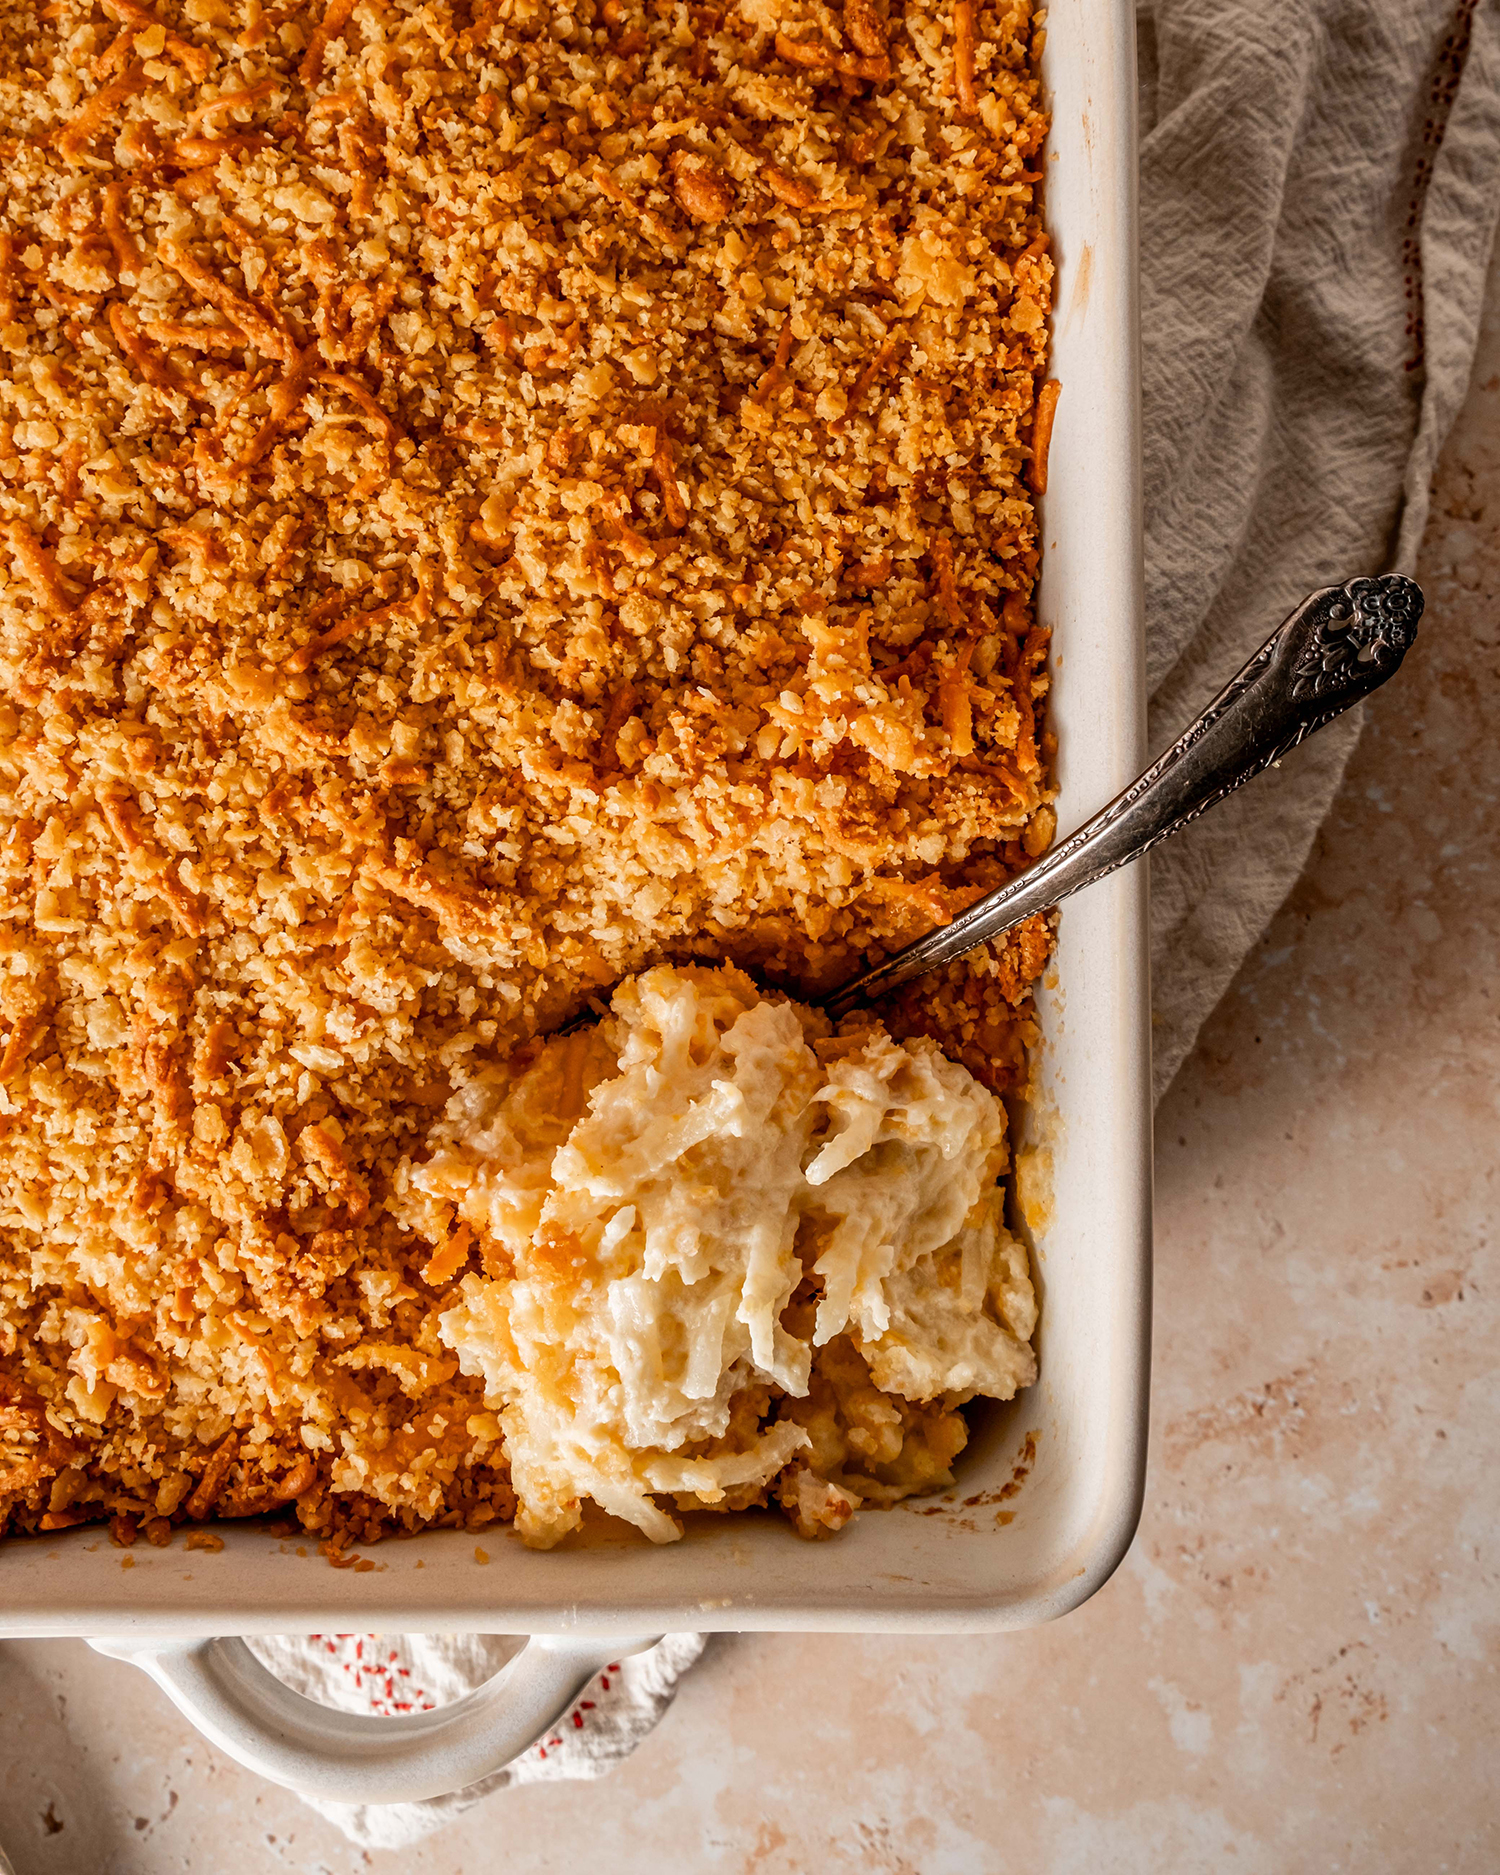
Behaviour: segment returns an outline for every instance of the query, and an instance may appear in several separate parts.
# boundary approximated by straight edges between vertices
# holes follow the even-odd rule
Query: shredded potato
[[[1003,1112],[993,1095],[923,1038],[903,1046],[866,1017],[840,1026],[793,1002],[764,1000],[739,971],[660,967],[621,987],[599,1028],[552,1041],[514,1077],[501,1070],[458,1093],[413,1184],[484,1236],[487,1274],[464,1277],[461,1303],[442,1316],[442,1339],[483,1383],[505,1431],[522,1536],[547,1547],[576,1525],[587,1497],[663,1542],[681,1534],[661,1495],[691,1507],[751,1502],[795,1461],[788,1503],[800,1526],[830,1521],[807,1506],[818,1492],[846,1507],[951,1480],[945,1463],[913,1469],[901,1403],[940,1407],[950,1457],[964,1442],[955,1407],[978,1393],[1006,1399],[1034,1377],[1034,1301],[1024,1249],[1003,1229],[998,1175],[1005,1161]],[[828,1414],[830,1392],[859,1430],[825,1475],[827,1431],[815,1443],[797,1410]]]

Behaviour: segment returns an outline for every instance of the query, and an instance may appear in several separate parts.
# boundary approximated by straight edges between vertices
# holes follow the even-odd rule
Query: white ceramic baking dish
[[[668,1549],[634,1540],[537,1555],[504,1532],[485,1533],[490,1566],[477,1563],[473,1537],[445,1531],[381,1546],[371,1572],[333,1571],[317,1555],[248,1528],[224,1526],[221,1554],[135,1547],[128,1569],[98,1531],[0,1546],[0,1634],[115,1636],[109,1650],[135,1656],[219,1745],[278,1782],[374,1801],[433,1794],[482,1776],[549,1728],[595,1669],[638,1636],[678,1629],[958,1630],[1024,1627],[1065,1613],[1094,1593],[1121,1560],[1134,1530],[1142,1491],[1148,1374],[1151,1145],[1145,867],[1133,867],[1068,904],[1053,975],[1040,998],[1045,1038],[1038,1100],[1020,1119],[1042,1309],[1039,1383],[980,1423],[951,1496],[860,1515],[834,1543],[803,1544],[778,1517],[711,1520]],[[1134,27],[1131,0],[1054,0],[1044,66],[1054,116],[1045,201],[1059,266],[1053,372],[1062,381],[1045,503],[1042,615],[1055,626],[1055,714],[1064,830],[1088,817],[1144,766],[1136,268]],[[458,1706],[408,1720],[357,1720],[310,1706],[269,1678],[239,1642],[207,1637],[323,1630],[503,1632],[539,1636],[494,1683]],[[1025,1482],[1006,1492],[1034,1447]]]

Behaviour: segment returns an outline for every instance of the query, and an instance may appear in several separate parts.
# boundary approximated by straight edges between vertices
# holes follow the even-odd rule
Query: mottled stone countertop
[[[1016,1636],[942,1638],[727,1637],[713,1644],[660,1729],[627,1765],[602,1782],[506,1793],[400,1854],[361,1852],[297,1801],[214,1754],[138,1671],[63,1641],[0,1646],[0,1840],[21,1875],[302,1875],[400,1867],[404,1875],[553,1871],[795,1873],[852,1868],[876,1875],[1118,1874],[1485,1871],[1500,1869],[1500,1264],[1496,1253],[1500,1112],[1500,269],[1473,386],[1441,466],[1421,565],[1429,624],[1400,681],[1376,699],[1346,783],[1305,875],[1212,1020],[1158,1116],[1155,1352],[1149,1495],[1134,1551],[1102,1593],[1056,1626]]]

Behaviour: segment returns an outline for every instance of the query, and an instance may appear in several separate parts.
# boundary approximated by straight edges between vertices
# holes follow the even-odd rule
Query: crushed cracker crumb
[[[349,1544],[435,1524],[477,1531],[515,1514],[502,1441],[436,1331],[470,1251],[450,1221],[399,1222],[396,1185],[456,1084],[586,1007],[595,990],[661,958],[726,958],[812,996],[961,909],[1026,864],[1051,838],[1046,634],[1034,617],[1052,262],[1037,200],[1043,139],[1032,0],[741,0],[740,6],[633,0],[389,0],[263,9],[258,0],[6,0],[0,34],[0,1530],[51,1531],[107,1520],[116,1542],[165,1546],[180,1522],[291,1513],[341,1567]],[[1022,1086],[1049,931],[1039,921],[901,998],[891,1028],[928,1034],[998,1091]],[[788,1481],[799,1517],[831,1528],[843,1507]]]

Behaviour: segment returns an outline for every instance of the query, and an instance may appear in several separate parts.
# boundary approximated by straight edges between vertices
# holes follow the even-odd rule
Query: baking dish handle
[[[103,1654],[135,1664],[150,1675],[209,1742],[252,1771],[278,1785],[329,1801],[353,1804],[415,1802],[456,1791],[500,1770],[554,1728],[595,1674],[620,1657],[645,1651],[660,1637],[606,1638],[536,1636],[488,1682],[457,1701],[429,1712],[392,1716],[356,1714],[327,1707],[295,1692],[269,1672],[239,1638],[95,1638],[88,1644]]]

